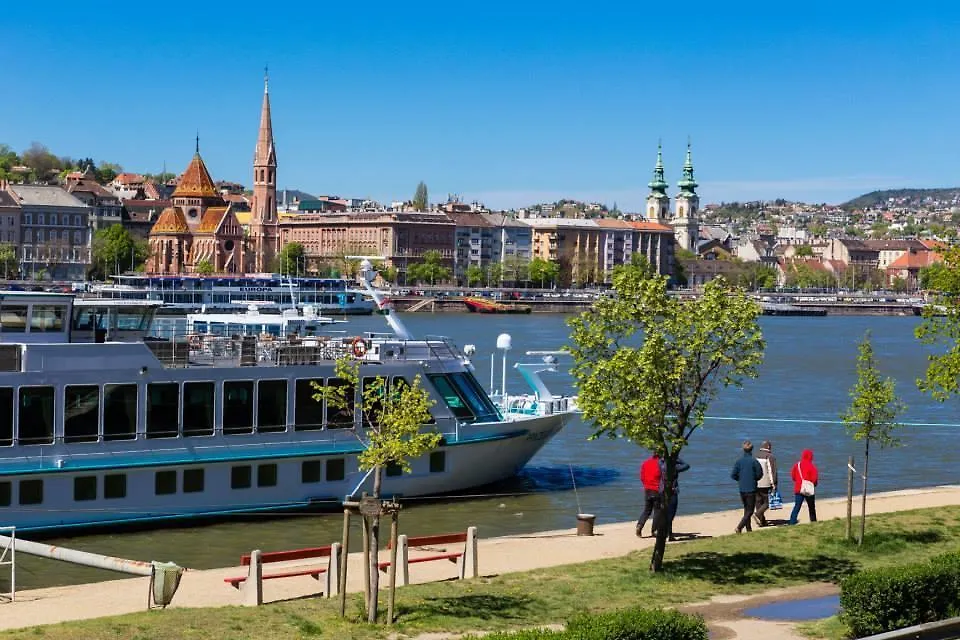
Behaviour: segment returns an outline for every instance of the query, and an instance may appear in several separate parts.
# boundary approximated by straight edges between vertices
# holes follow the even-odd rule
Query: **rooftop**
[[[35,185],[15,185],[10,188],[17,195],[20,206],[42,206],[71,207],[87,209],[87,205],[72,195],[57,186]]]

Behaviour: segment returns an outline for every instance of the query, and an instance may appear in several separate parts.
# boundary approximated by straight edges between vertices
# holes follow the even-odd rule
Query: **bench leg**
[[[261,550],[254,550],[251,554],[247,578],[240,589],[243,596],[243,606],[261,606],[263,601],[262,582],[262,573]]]
[[[399,578],[398,583],[401,586],[405,586],[409,584],[408,540],[408,536],[399,534],[397,547],[398,547]]]
[[[329,598],[333,595],[339,594],[339,579],[341,556],[341,543],[335,541],[331,546],[327,572],[325,578],[326,583],[325,590],[325,597]]]

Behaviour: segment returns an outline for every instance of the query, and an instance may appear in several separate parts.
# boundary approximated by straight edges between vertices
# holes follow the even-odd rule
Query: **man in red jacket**
[[[636,526],[636,535],[642,538],[642,530],[648,518],[653,515],[654,531],[659,517],[659,511],[662,507],[663,487],[660,457],[656,452],[651,457],[642,463],[640,470],[640,478],[644,488],[644,509]]]

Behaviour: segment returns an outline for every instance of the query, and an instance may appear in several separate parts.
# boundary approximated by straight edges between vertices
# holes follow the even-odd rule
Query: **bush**
[[[945,619],[956,615],[960,608],[960,554],[946,554],[918,564],[883,568],[859,572],[843,580],[840,593],[841,617],[856,637],[872,635]]]
[[[569,640],[705,640],[709,637],[707,627],[702,617],[669,610],[633,608],[595,614],[583,614],[570,619],[565,630]]]
[[[476,640],[564,640],[569,637],[564,632],[537,628],[511,632],[499,632],[477,637]],[[468,638],[475,638],[474,636],[468,636]]]

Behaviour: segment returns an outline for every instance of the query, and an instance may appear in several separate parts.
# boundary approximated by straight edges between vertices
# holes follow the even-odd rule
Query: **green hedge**
[[[543,629],[534,629],[481,636],[481,640],[707,640],[708,632],[703,617],[684,614],[673,610],[647,609],[636,607],[597,614],[583,613],[569,620],[564,631],[555,631]]]
[[[946,554],[918,564],[883,568],[859,572],[843,580],[840,593],[841,617],[856,637],[877,634],[957,616],[960,609],[960,554]]]

